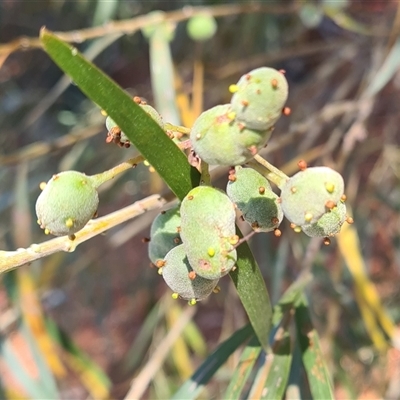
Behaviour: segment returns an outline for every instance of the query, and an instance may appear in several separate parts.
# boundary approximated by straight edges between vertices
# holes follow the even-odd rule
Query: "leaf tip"
[[[49,32],[46,27],[47,26],[43,26],[40,28],[40,32],[39,35],[40,39],[43,39]]]

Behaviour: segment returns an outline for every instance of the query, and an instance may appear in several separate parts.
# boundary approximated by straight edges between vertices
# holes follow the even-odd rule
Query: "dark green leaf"
[[[247,242],[243,242],[237,249],[238,260],[236,269],[230,272],[230,276],[236,288],[241,301],[246,311],[259,341],[263,348],[267,351],[268,345],[268,339],[271,328],[272,312],[272,308],[267,290],[261,273]],[[240,231],[236,232],[241,236]]]
[[[254,333],[253,329],[249,324],[237,331],[229,338],[220,345],[203,363],[188,381],[186,381],[171,399],[179,400],[183,399],[188,400],[195,399],[199,394],[203,388],[214,375],[217,370],[223,365],[232,353]]]
[[[299,345],[301,350],[303,363],[306,371],[312,395],[314,399],[334,399],[333,388],[329,372],[325,364],[324,357],[320,346],[318,334],[312,324],[308,308],[307,301],[304,294],[301,299],[297,302],[295,310],[295,318]]]
[[[110,116],[127,136],[140,152],[156,170],[178,198],[182,199],[192,187],[199,184],[200,175],[197,169],[190,166],[185,155],[169,138],[154,120],[132,100],[130,96],[93,64],[85,59],[74,47],[61,40],[45,29],[42,29],[40,37],[45,50],[60,68],[67,74],[80,89],[84,93]]]

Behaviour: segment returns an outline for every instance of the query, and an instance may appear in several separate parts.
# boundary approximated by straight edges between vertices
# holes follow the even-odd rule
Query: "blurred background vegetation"
[[[226,15],[217,17],[218,33],[204,44],[194,43],[187,35],[184,21],[177,23],[171,49],[175,72],[176,96],[182,124],[189,127],[201,110],[230,100],[228,86],[251,69],[265,65],[285,70],[290,87],[289,106],[293,113],[277,124],[272,140],[262,155],[289,175],[297,171],[297,160],[304,159],[311,165],[327,165],[341,172],[347,184],[347,204],[356,223],[326,247],[302,235],[295,235],[285,220],[280,239],[270,234],[255,235],[250,244],[259,263],[274,303],[305,267],[312,266],[313,278],[306,290],[312,312],[312,319],[320,335],[324,356],[334,380],[336,398],[400,398],[400,353],[396,325],[400,319],[399,293],[400,271],[400,71],[400,7],[397,1],[229,1],[148,1],[98,0],[22,2],[2,0],[0,10],[0,249],[9,251],[47,240],[36,223],[34,207],[41,183],[60,170],[73,169],[90,174],[101,172],[132,156],[135,151],[106,144],[104,116],[30,39],[18,40],[22,36],[36,38],[41,26],[76,35],[76,46],[124,88],[154,104],[150,75],[149,44],[140,31],[128,35],[113,28],[108,22],[135,18],[155,10],[189,12],[189,6],[208,6],[211,13],[226,9]],[[145,214],[79,246],[74,253],[58,253],[3,275],[0,287],[0,398],[124,398],[134,377],[151,382],[142,398],[168,398],[214,348],[246,322],[246,315],[228,278],[221,280],[221,292],[192,309],[193,319],[159,366],[149,368],[152,355],[183,312],[188,312],[184,302],[172,302],[169,290],[149,263],[146,244],[142,242],[157,211]],[[105,215],[153,193],[169,193],[162,181],[143,164],[101,187],[99,215]],[[208,385],[202,398],[220,398],[239,357],[234,354]],[[213,170],[215,186],[226,186],[226,169]],[[97,26],[102,34],[87,41],[80,30]],[[301,378],[291,375],[287,398],[294,397],[289,389],[296,386]],[[168,68],[164,59],[151,60],[153,64]],[[308,396],[307,388],[299,387],[304,398]]]

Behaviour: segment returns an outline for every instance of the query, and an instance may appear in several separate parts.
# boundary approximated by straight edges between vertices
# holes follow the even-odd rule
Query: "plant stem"
[[[98,174],[91,176],[90,177],[96,188],[97,188],[104,183],[112,179],[117,175],[131,168],[135,168],[138,164],[145,161],[145,158],[141,155],[132,158],[108,170]],[[187,140],[176,144],[182,150],[186,149],[190,146],[190,142],[191,141]]]
[[[201,167],[201,175],[200,184],[203,185],[210,185],[211,183],[211,178],[209,170],[209,165],[203,160],[201,160],[200,169]]]
[[[269,162],[259,155],[255,155],[253,160],[249,161],[247,164],[249,165],[264,176],[270,181],[276,185],[281,189],[286,182],[290,178],[280,170],[271,164]]]

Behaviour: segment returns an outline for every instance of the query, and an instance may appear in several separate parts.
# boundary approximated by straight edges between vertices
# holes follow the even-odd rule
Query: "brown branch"
[[[62,39],[68,42],[81,43],[87,40],[96,38],[111,34],[118,33],[131,34],[146,26],[161,22],[163,20],[176,23],[186,20],[193,16],[200,15],[206,12],[216,17],[222,17],[243,14],[259,13],[280,14],[289,14],[298,11],[298,4],[279,6],[264,5],[259,2],[240,5],[221,5],[209,7],[200,6],[192,7],[188,6],[181,9],[165,13],[164,16],[151,14],[140,16],[130,19],[110,22],[104,25],[78,30],[66,32],[53,32]],[[22,36],[4,45],[0,46],[0,65],[5,58],[14,51],[31,49],[41,47],[41,43],[38,37],[30,37]]]

